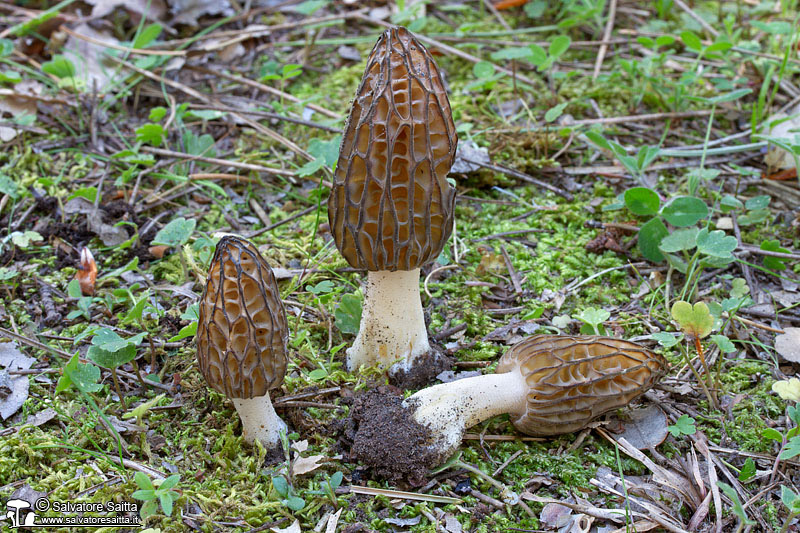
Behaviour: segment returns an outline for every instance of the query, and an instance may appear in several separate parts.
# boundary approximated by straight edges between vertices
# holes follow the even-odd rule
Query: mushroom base
[[[368,273],[360,329],[352,347],[347,350],[347,369],[353,371],[362,366],[378,365],[384,368],[392,367],[393,371],[410,369],[418,356],[427,353],[430,349],[420,296],[419,282],[420,269],[405,271],[380,271]]]
[[[416,393],[404,401],[404,406],[413,411],[413,417],[417,422],[431,431],[431,441],[429,446],[445,457],[453,453],[460,443],[466,429],[494,416],[505,413],[522,414],[527,408],[528,387],[523,376],[517,370],[508,373],[486,375],[463,379],[426,388]]]
[[[280,431],[287,432],[287,424],[277,415],[271,402],[269,394],[249,399],[236,398],[232,399],[234,405],[241,419],[245,441],[251,444],[257,440],[261,442],[264,447],[268,449],[280,444]]]

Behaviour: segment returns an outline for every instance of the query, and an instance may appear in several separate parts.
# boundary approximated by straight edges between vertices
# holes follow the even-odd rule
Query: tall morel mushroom
[[[269,448],[279,443],[280,431],[287,427],[275,412],[269,396],[269,390],[282,384],[288,362],[287,353],[288,330],[283,306],[273,272],[253,244],[238,236],[225,236],[218,243],[210,265],[207,283],[200,303],[197,335],[197,358],[201,372],[211,387],[231,399],[241,419],[245,441],[252,443],[257,440]]]
[[[359,334],[347,354],[348,369],[354,370],[363,365],[399,363],[400,368],[408,369],[417,357],[430,350],[420,297],[419,285],[420,267],[437,258],[452,232],[456,190],[445,179],[455,159],[457,140],[446,90],[436,64],[426,49],[405,28],[397,27],[383,33],[371,53],[346,125],[332,189],[328,202],[330,227],[337,247],[352,267],[369,270]]]
[[[665,373],[668,362],[661,356],[632,342],[609,337],[534,335],[515,345],[502,356],[494,374],[468,378],[426,388],[409,397],[404,403],[416,421],[431,431],[431,448],[442,457],[451,454],[459,444],[465,429],[499,414],[510,413],[512,422],[518,430],[529,435],[546,436],[572,432],[583,428],[592,420],[607,412],[624,406],[653,386]]]

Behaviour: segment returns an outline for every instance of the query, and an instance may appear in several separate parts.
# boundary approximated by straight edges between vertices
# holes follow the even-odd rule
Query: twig
[[[291,216],[287,218],[264,228],[255,231],[246,236],[249,238],[251,238],[262,234],[272,230],[280,226],[293,221],[312,212],[318,208],[314,205]]]
[[[483,167],[496,172],[500,172],[512,177],[534,184],[547,189],[564,198],[569,201],[573,201],[574,197],[572,194],[549,183],[535,178],[529,175],[519,171],[498,165],[484,163],[482,162],[474,161],[464,158],[463,161]]]
[[[256,81],[242,77],[212,70],[205,67],[195,66],[191,66],[190,69],[222,78],[255,88],[263,92],[269,93],[289,101],[296,103],[303,103],[300,99],[292,95]],[[305,103],[305,106],[330,118],[336,119],[340,119],[341,116],[316,104],[309,103]]]
[[[677,6],[683,10],[692,18],[696,21],[707,31],[714,37],[718,36],[719,32],[709,24],[686,4],[681,0],[674,0],[674,2]]]
[[[248,163],[220,159],[188,154],[165,149],[146,146],[142,146],[141,150],[147,152],[166,157],[170,157],[204,162],[221,166],[226,166],[277,175],[290,176],[297,176],[294,171],[279,169]]]
[[[610,38],[614,27],[617,3],[617,0],[611,0],[609,4],[608,17],[603,36],[603,43],[599,48],[596,60],[592,79],[596,80],[600,72],[608,47],[606,43]]]

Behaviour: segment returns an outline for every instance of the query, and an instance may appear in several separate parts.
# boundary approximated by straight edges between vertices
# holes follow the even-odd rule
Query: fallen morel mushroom
[[[231,399],[241,419],[245,440],[251,443],[258,439],[268,449],[278,444],[280,432],[287,427],[275,412],[269,396],[269,389],[279,386],[283,380],[287,365],[287,347],[288,331],[284,309],[272,270],[253,244],[237,236],[225,236],[218,242],[210,267],[206,286],[200,303],[197,335],[197,358],[201,372],[210,386]]]
[[[419,291],[420,267],[436,259],[450,236],[453,226],[455,191],[446,178],[455,157],[457,137],[444,84],[432,56],[404,27],[384,31],[371,53],[345,128],[333,185],[328,202],[329,222],[336,246],[352,267],[369,270],[359,334],[347,354],[348,369],[354,370],[363,365],[379,364],[385,367],[396,361],[401,369],[411,368],[415,358],[430,351]]]
[[[437,385],[421,390],[407,399],[403,404],[413,411],[413,419],[431,431],[431,448],[442,458],[451,454],[459,444],[465,429],[496,415],[509,413],[516,428],[527,435],[548,436],[577,431],[602,414],[624,406],[653,386],[665,373],[668,362],[661,356],[632,342],[608,337],[535,335],[516,344],[501,357],[495,374],[480,376]]]

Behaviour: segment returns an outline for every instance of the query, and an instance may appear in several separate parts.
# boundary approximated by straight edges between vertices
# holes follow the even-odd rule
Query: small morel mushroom
[[[275,412],[269,396],[269,389],[279,386],[283,380],[287,365],[287,347],[288,331],[285,314],[274,275],[270,267],[252,243],[235,236],[225,236],[218,243],[210,265],[207,283],[200,304],[197,338],[197,358],[201,372],[210,386],[231,399],[241,419],[245,440],[251,443],[258,439],[268,449],[279,443],[280,431],[287,427]]]
[[[413,419],[431,431],[431,448],[443,457],[452,453],[459,444],[465,429],[496,415],[510,413],[512,422],[518,430],[529,435],[546,436],[573,432],[586,426],[590,421],[607,412],[624,406],[653,386],[665,373],[668,364],[663,357],[632,342],[608,337],[535,335],[515,345],[501,357],[495,374],[468,378],[423,389],[407,399],[403,404],[413,411]]]
[[[419,292],[420,267],[436,259],[450,236],[453,226],[455,191],[446,178],[455,157],[457,137],[444,84],[432,56],[405,28],[397,27],[383,33],[371,53],[345,128],[333,185],[328,202],[330,227],[337,247],[352,267],[369,270],[359,334],[347,354],[348,369],[354,370],[363,365],[379,364],[385,367],[397,361],[400,369],[408,370],[416,358],[430,350]]]

